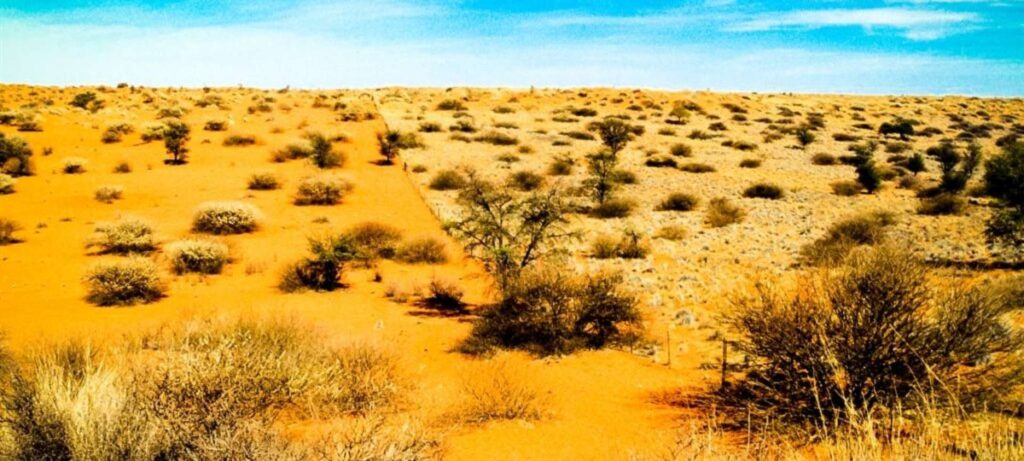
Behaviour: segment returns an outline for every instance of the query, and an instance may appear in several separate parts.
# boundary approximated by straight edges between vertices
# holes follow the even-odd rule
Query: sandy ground
[[[539,360],[514,353],[511,358],[548,393],[549,414],[539,421],[492,423],[480,426],[449,426],[441,415],[456,405],[464,378],[483,364],[450,350],[470,329],[466,320],[423,315],[415,306],[390,302],[384,295],[387,285],[424,286],[435,274],[458,281],[473,304],[487,301],[487,277],[444,234],[416,184],[400,167],[378,167],[375,134],[384,129],[384,119],[342,123],[330,107],[313,107],[318,94],[363,110],[374,110],[368,95],[354,92],[263,92],[245,89],[223,89],[210,92],[223,98],[225,108],[193,106],[206,95],[200,90],[111,89],[99,92],[107,107],[93,113],[70,107],[67,102],[83,89],[0,86],[0,106],[35,114],[43,131],[22,133],[10,126],[0,127],[0,132],[26,139],[35,150],[36,175],[18,179],[16,193],[0,196],[0,215],[21,223],[20,243],[0,247],[0,328],[9,347],[17,351],[70,338],[102,341],[182,319],[224,315],[293,317],[313,324],[336,340],[382,343],[399,351],[416,384],[414,413],[445,434],[444,448],[448,459],[624,459],[630,452],[659,446],[680,422],[680,410],[654,402],[655,394],[674,389],[700,390],[715,374],[699,370],[699,364],[712,359],[699,343],[673,339],[679,351],[668,368],[665,355],[641,356],[622,351],[585,352],[571,357]],[[129,214],[152,221],[162,244],[190,236],[191,217],[198,204],[210,200],[241,200],[261,208],[267,219],[255,233],[219,238],[231,247],[233,261],[220,276],[172,276],[161,253],[155,255],[169,284],[168,296],[155,303],[124,308],[99,308],[86,302],[81,277],[92,264],[110,256],[94,256],[84,245],[98,223]],[[346,275],[350,288],[332,293],[283,294],[275,287],[283,267],[305,254],[307,236],[338,230],[362,221],[377,221],[401,227],[406,236],[431,235],[446,239],[451,262],[436,266],[381,263],[382,283],[372,282],[373,271],[357,270]],[[301,208],[291,203],[298,180],[317,171],[306,162],[272,163],[269,154],[310,130],[347,135],[351,141],[335,145],[349,156],[346,165],[334,173],[352,180],[356,189],[338,206]],[[146,125],[156,123],[158,108],[179,106],[189,109],[182,119],[192,126],[190,162],[182,166],[165,166],[162,142],[141,143],[140,133]],[[285,185],[276,191],[247,191],[245,182],[251,173],[275,172]],[[120,143],[101,144],[101,135],[106,126],[125,121],[137,129]],[[124,198],[109,205],[95,201],[92,193],[103,184],[124,186]],[[88,161],[84,174],[64,175],[60,167],[66,157],[81,157]],[[221,140],[234,134],[258,136],[256,146],[224,147]],[[247,113],[257,96],[273,97],[272,112]],[[211,119],[231,121],[226,132],[202,131],[202,124]],[[122,160],[131,164],[134,172],[115,175],[112,168]],[[699,327],[688,327],[686,338],[711,335]],[[677,263],[658,256],[656,264],[675,272]],[[450,159],[421,157],[416,160],[442,166]]]

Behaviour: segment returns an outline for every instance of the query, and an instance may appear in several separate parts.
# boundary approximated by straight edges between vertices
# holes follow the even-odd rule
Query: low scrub
[[[464,291],[452,281],[434,276],[428,287],[428,294],[423,300],[423,304],[427,307],[446,312],[462,312],[465,308],[465,304],[463,301]]]
[[[604,201],[604,202],[594,206],[590,211],[590,216],[602,219],[608,219],[623,218],[628,216],[632,213],[636,206],[635,202],[631,200],[618,198],[612,198]]]
[[[826,153],[817,153],[812,156],[811,160],[813,165],[825,166],[834,165],[838,163],[838,159],[834,155]]]
[[[0,132],[0,172],[12,176],[22,176],[31,175],[33,171],[31,160],[32,151],[27,142],[20,138],[16,137],[8,137]]]
[[[87,288],[87,301],[102,306],[124,306],[152,302],[162,297],[165,290],[156,265],[149,259],[140,256],[111,262],[100,263],[89,269],[83,280]]]
[[[4,173],[0,173],[0,195],[13,193],[15,190],[16,179],[10,175]]]
[[[365,222],[355,225],[346,230],[345,234],[355,246],[360,259],[369,260],[380,258],[390,258],[396,255],[397,248],[402,236],[401,231],[393,226],[377,222]]]
[[[498,357],[474,365],[474,369],[464,374],[465,378],[461,393],[463,400],[458,409],[461,420],[473,424],[484,423],[490,421],[513,420],[530,421],[542,418],[545,414],[545,408],[548,402],[542,389],[531,375],[529,367],[506,357]]]
[[[627,230],[618,238],[607,236],[599,236],[591,243],[591,256],[598,259],[620,258],[625,259],[641,259],[647,256],[650,251],[649,245],[641,234],[633,230]]]
[[[708,225],[714,228],[723,227],[741,222],[746,216],[746,211],[734,204],[726,198],[720,197],[711,200],[708,204],[705,220]]]
[[[430,182],[429,186],[431,189],[440,191],[457,190],[465,186],[467,182],[465,177],[457,171],[448,169],[437,172]]]
[[[482,309],[470,336],[460,347],[466,352],[481,353],[497,348],[523,349],[539,355],[562,354],[586,348],[598,349],[609,345],[632,342],[641,328],[641,318],[636,297],[624,288],[622,276],[602,274],[581,277],[554,270],[536,270],[525,273],[503,286],[500,302]]]
[[[680,170],[690,173],[711,173],[717,171],[715,167],[706,164],[700,163],[689,163],[679,166]]]
[[[832,265],[842,262],[853,249],[862,246],[869,246],[883,243],[887,236],[887,228],[895,223],[895,217],[889,212],[872,212],[858,215],[841,220],[833,224],[827,231],[825,235],[801,250],[801,260],[804,264],[817,265]]]
[[[151,224],[141,219],[132,217],[124,217],[116,221],[98,225],[87,244],[89,248],[97,248],[101,254],[120,254],[145,253],[155,250],[154,232]]]
[[[439,239],[432,237],[419,237],[401,243],[397,248],[395,254],[395,258],[400,261],[411,264],[417,264],[421,263],[430,264],[442,264],[446,262],[448,258],[445,244]]]
[[[188,273],[217,274],[221,272],[224,266],[229,260],[229,251],[226,244],[207,240],[182,240],[167,245],[165,249],[168,258],[171,262],[173,271],[178,274]]]
[[[304,206],[309,205],[334,205],[340,202],[345,195],[353,189],[352,184],[340,178],[332,176],[312,176],[301,181],[298,187],[294,201],[296,205]]]
[[[859,182],[851,180],[841,181],[833,182],[830,186],[835,195],[847,197],[861,194],[863,191],[863,187]]]
[[[206,202],[200,205],[193,217],[192,231],[220,235],[249,233],[257,230],[263,218],[262,212],[254,206],[243,202],[229,201]]]
[[[779,186],[769,183],[757,183],[744,190],[743,196],[747,198],[757,198],[762,199],[777,200],[784,197],[784,191]]]
[[[123,195],[124,189],[122,186],[114,185],[100,186],[94,193],[94,199],[100,202],[109,204],[121,199]]]
[[[86,165],[89,163],[86,159],[78,157],[68,157],[63,160],[62,163],[61,169],[64,174],[80,174],[86,172]]]
[[[255,173],[248,179],[248,190],[277,190],[280,186],[280,182],[274,174],[270,173]]]
[[[950,215],[958,215],[963,214],[967,206],[967,201],[962,197],[956,194],[948,193],[941,193],[935,196],[923,198],[918,206],[917,211],[919,214],[931,216]]]
[[[257,138],[253,135],[232,135],[225,138],[222,145],[229,147],[242,146],[249,146],[257,144]]]
[[[656,208],[659,211],[682,211],[680,212],[690,211],[696,208],[699,203],[699,199],[695,196],[691,194],[679,192],[671,194],[662,201]]]
[[[18,240],[14,237],[14,233],[21,229],[21,226],[16,222],[7,218],[0,218],[0,245],[6,245],[18,242]]]
[[[350,236],[343,234],[339,235],[309,239],[309,247],[311,255],[287,268],[279,285],[280,289],[285,292],[294,292],[306,289],[318,291],[331,291],[345,287],[342,277],[349,263],[359,258],[359,248]]]

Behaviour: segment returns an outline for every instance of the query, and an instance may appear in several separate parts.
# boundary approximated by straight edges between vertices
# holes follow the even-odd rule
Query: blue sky
[[[637,1],[532,0],[517,2],[486,0],[439,1],[419,0],[277,0],[229,1],[170,0],[131,2],[116,0],[80,1],[0,0],[0,81],[60,85],[128,82],[145,85],[298,87],[315,88],[405,86],[605,86],[760,91],[896,94],[1024,95],[1024,0],[904,0],[785,2],[729,0]]]

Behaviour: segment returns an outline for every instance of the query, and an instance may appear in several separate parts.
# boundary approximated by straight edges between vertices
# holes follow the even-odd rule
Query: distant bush
[[[629,216],[633,211],[637,204],[629,199],[612,198],[606,200],[602,203],[595,205],[590,211],[590,215],[594,217],[603,219],[622,218]]]
[[[165,289],[159,276],[157,267],[151,260],[140,257],[135,257],[129,259],[112,262],[100,263],[91,268],[84,277],[84,281],[87,286],[87,297],[88,301],[101,306],[123,306],[156,301],[163,296]]]
[[[677,241],[685,239],[690,234],[685,227],[677,225],[667,225],[662,227],[655,233],[655,237],[671,241]]]
[[[262,213],[254,206],[244,202],[228,201],[217,201],[201,203],[193,217],[192,231],[219,235],[230,234],[237,234],[253,232],[257,229],[262,218]]]
[[[435,122],[423,122],[419,124],[418,131],[425,133],[432,133],[439,132],[443,129],[440,124]]]
[[[430,264],[442,264],[446,262],[448,258],[445,244],[441,240],[431,237],[420,237],[403,242],[396,248],[395,257],[399,261],[411,264],[417,264],[421,263]]]
[[[503,146],[514,145],[520,143],[517,137],[496,131],[492,131],[472,138],[474,141]]]
[[[1016,142],[1004,146],[1001,152],[993,156],[987,161],[984,182],[986,191],[999,202],[1000,208],[994,211],[986,226],[986,235],[989,241],[1009,246],[1019,252],[1024,251],[1024,192],[1021,187],[1024,183],[1024,143]]]
[[[440,191],[455,190],[459,189],[465,186],[466,180],[463,175],[456,171],[451,169],[447,170],[442,170],[435,174],[429,185],[431,189]]]
[[[341,201],[344,195],[353,189],[352,184],[342,179],[331,176],[312,176],[302,180],[299,184],[294,201],[295,205],[334,205]]]
[[[466,106],[460,101],[448,99],[442,101],[436,106],[437,110],[446,111],[459,111],[466,110]]]
[[[309,158],[316,167],[323,169],[338,167],[343,166],[346,160],[344,154],[339,151],[334,150],[331,141],[320,133],[311,133],[307,135],[310,144],[309,153]]]
[[[115,173],[122,174],[131,173],[132,169],[131,165],[127,162],[121,161],[114,167],[113,172]]]
[[[398,244],[401,239],[401,231],[393,226],[377,222],[364,222],[352,226],[344,232],[344,236],[351,241],[356,251],[358,259],[371,260],[378,258],[390,258],[395,256]]]
[[[692,149],[689,145],[678,143],[674,144],[670,147],[670,155],[677,157],[692,157]]]
[[[634,332],[641,329],[641,317],[637,299],[624,288],[621,276],[603,274],[584,277],[574,277],[562,271],[544,270],[529,272],[511,282],[503,289],[500,301],[479,311],[480,315],[469,338],[461,346],[462,350],[473,353],[485,352],[495,348],[523,349],[540,355],[563,354],[586,348],[598,349],[611,344],[632,342],[635,337]]]
[[[187,162],[187,154],[189,151],[185,145],[190,138],[190,130],[189,126],[179,121],[173,120],[166,123],[160,133],[165,145],[166,152],[171,158],[165,162],[172,165],[179,165]]]
[[[697,140],[703,140],[714,139],[715,135],[707,133],[702,130],[694,129],[686,136],[690,139]]]
[[[208,120],[204,125],[204,131],[213,131],[217,132],[226,130],[228,125],[227,122],[219,120]]]
[[[688,163],[680,166],[680,170],[691,173],[709,173],[717,171],[713,166],[701,163]]]
[[[275,151],[272,156],[273,161],[280,163],[290,160],[303,159],[308,158],[312,155],[312,151],[309,147],[297,144],[289,144],[284,147]]]
[[[434,276],[428,287],[429,295],[423,299],[424,304],[431,308],[443,311],[452,312],[462,312],[465,308],[465,304],[462,299],[464,294],[463,290],[457,286],[454,282]]]
[[[955,215],[962,214],[966,208],[967,204],[966,200],[957,194],[947,193],[941,193],[932,197],[927,197],[922,199],[917,210],[919,214],[932,216],[943,215]]]
[[[16,179],[10,175],[4,173],[0,173],[0,195],[13,193],[15,190]]]
[[[123,186],[114,185],[100,186],[94,193],[94,197],[97,201],[108,204],[113,202],[122,198],[124,190]]]
[[[104,132],[101,138],[101,142],[106,143],[113,143],[120,142],[123,138],[124,135],[134,132],[134,129],[131,125],[124,123],[109,126]]]
[[[130,217],[123,217],[117,221],[99,224],[96,228],[92,237],[87,243],[87,247],[98,247],[101,253],[125,254],[138,253],[145,253],[155,250],[156,246],[154,239],[152,226],[147,222],[138,218]]]
[[[548,174],[554,176],[565,176],[571,174],[575,163],[573,159],[566,155],[555,157],[548,169]]]
[[[248,189],[253,190],[277,190],[280,186],[280,182],[274,174],[270,173],[253,173],[248,180]]]
[[[645,160],[645,166],[659,168],[675,168],[678,166],[676,161],[673,157],[665,156],[653,156],[655,157],[650,157]]]
[[[650,250],[649,246],[641,234],[633,230],[625,230],[620,238],[616,239],[612,237],[604,236],[600,236],[593,241],[591,247],[591,256],[598,259],[616,258],[629,259],[640,259],[646,257]]]
[[[658,205],[656,209],[660,211],[691,211],[698,205],[699,199],[695,196],[691,194],[677,192],[671,194]]]
[[[753,159],[747,158],[749,159],[742,159],[739,165],[742,168],[757,168],[761,166],[762,162],[760,159]]]
[[[524,171],[518,171],[509,176],[507,183],[510,186],[518,190],[526,192],[535,190],[541,187],[544,183],[544,177],[531,171]]]
[[[826,166],[831,165],[836,165],[837,161],[836,157],[833,155],[825,153],[818,153],[813,155],[811,160],[814,165]]]
[[[801,262],[811,265],[832,265],[842,262],[853,249],[860,246],[881,244],[887,238],[886,229],[895,223],[895,217],[889,212],[870,212],[843,219],[830,226],[825,235],[812,243],[801,249]]]
[[[5,245],[18,242],[18,240],[12,235],[16,232],[21,229],[21,226],[13,220],[6,218],[0,218],[0,245]]]
[[[775,200],[783,198],[784,192],[779,186],[769,183],[758,183],[748,187],[743,193],[743,196],[747,198],[757,198]]]
[[[71,106],[76,107],[93,112],[95,112],[103,107],[103,102],[97,98],[97,96],[94,92],[89,91],[81,93],[75,95],[70,103]]]
[[[832,183],[830,186],[834,194],[840,196],[853,196],[861,194],[863,187],[858,181],[838,181]]]
[[[257,143],[257,138],[253,135],[232,135],[225,138],[222,145],[229,147],[238,146],[248,146],[253,145]]]
[[[218,242],[203,240],[183,240],[170,243],[165,248],[166,254],[171,262],[173,271],[178,274],[188,273],[217,274],[221,272],[223,267],[229,260],[229,251],[226,245]]]
[[[22,139],[17,137],[6,137],[4,133],[0,133],[0,172],[13,176],[24,176],[32,174],[32,166],[30,158],[33,153],[27,143]]]
[[[711,199],[708,205],[705,220],[710,226],[716,228],[723,227],[740,222],[745,218],[746,212],[738,206],[733,204],[726,198],[719,198]]]

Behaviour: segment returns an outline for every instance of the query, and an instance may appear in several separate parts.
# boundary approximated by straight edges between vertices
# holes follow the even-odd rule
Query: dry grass
[[[536,420],[545,416],[547,407],[546,394],[533,377],[535,373],[528,364],[503,355],[473,365],[473,370],[465,374],[462,390],[463,400],[457,411],[459,420],[470,423],[482,423],[494,420]]]

